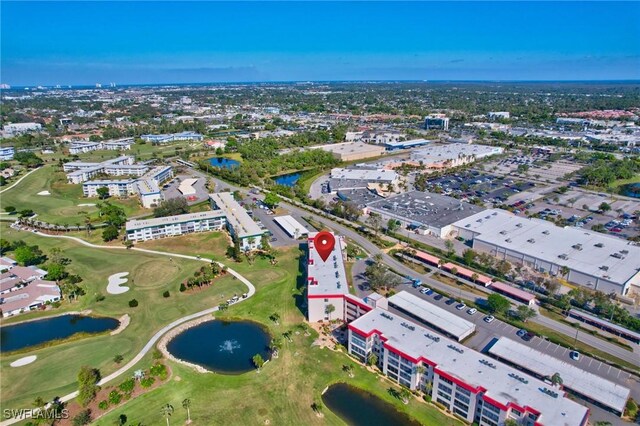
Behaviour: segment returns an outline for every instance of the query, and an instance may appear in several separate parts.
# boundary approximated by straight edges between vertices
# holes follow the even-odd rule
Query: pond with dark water
[[[419,422],[405,414],[400,412],[391,404],[370,393],[352,386],[343,383],[339,383],[330,386],[328,390],[322,395],[323,402],[330,410],[348,424],[354,426],[370,426],[374,425],[395,426],[420,426]]]
[[[240,162],[236,160],[227,158],[225,157],[214,157],[209,159],[209,163],[214,167],[226,168],[230,169],[239,166]]]
[[[271,336],[258,324],[248,321],[231,321],[213,320],[192,327],[180,333],[168,343],[167,350],[177,358],[198,365],[215,372],[226,374],[239,374],[255,369],[252,359],[256,354],[260,354],[265,361],[270,357],[269,345]]]
[[[48,318],[0,327],[0,352],[5,352],[23,349],[29,347],[43,344],[51,341],[69,338],[75,334],[80,333],[99,333],[116,329],[119,325],[119,321],[113,318],[84,316],[75,314],[69,314]]]

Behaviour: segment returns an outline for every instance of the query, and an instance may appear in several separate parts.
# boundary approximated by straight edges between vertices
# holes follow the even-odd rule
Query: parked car
[[[438,293],[438,295],[437,293],[434,297],[434,300],[438,301],[442,299],[443,297],[443,295]]]
[[[523,329],[519,329],[521,330],[518,330],[516,334],[517,334],[518,337],[523,337],[527,332],[527,331]]]
[[[445,303],[448,305],[453,305],[451,304],[455,303],[455,299],[450,299],[452,298],[448,299]]]
[[[483,320],[487,323],[490,323],[494,321],[495,319],[495,317],[491,315],[487,315],[489,316],[485,316]]]
[[[467,310],[467,313],[471,315],[474,315],[477,311],[477,309],[475,308],[471,308]]]
[[[425,295],[430,293],[431,291],[431,289],[427,287],[420,289],[420,293],[425,294]]]
[[[523,337],[522,335],[522,339],[526,341],[530,341],[534,336],[535,335],[527,331]]]
[[[580,353],[577,351],[571,351],[570,354],[570,358],[573,360],[578,361],[580,358]]]
[[[457,310],[462,310],[466,308],[466,304],[462,303],[459,303],[456,307]]]

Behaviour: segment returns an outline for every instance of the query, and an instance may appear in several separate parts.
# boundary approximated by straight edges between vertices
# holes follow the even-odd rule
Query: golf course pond
[[[240,162],[236,160],[224,157],[214,157],[209,159],[209,162],[213,167],[217,167],[230,169],[239,166]]]
[[[330,386],[322,396],[323,401],[327,408],[342,419],[346,424],[354,426],[384,425],[387,426],[420,426],[419,422],[411,418],[407,415],[398,411],[389,403],[370,393],[344,383],[339,383]]]
[[[214,320],[202,323],[181,332],[168,342],[167,347],[168,352],[177,359],[201,366],[208,370],[218,373],[227,374],[241,374],[255,369],[252,358],[259,353],[266,362],[270,357],[269,345],[271,338],[267,331],[257,323],[246,321],[232,321]]]
[[[75,314],[64,315],[0,327],[0,352],[6,352],[18,350],[47,343],[52,341],[66,339],[78,333],[100,333],[116,329],[119,325],[119,321],[115,318],[86,316]]]

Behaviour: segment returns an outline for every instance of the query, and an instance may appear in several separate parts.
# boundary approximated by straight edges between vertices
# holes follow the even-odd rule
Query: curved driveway
[[[218,306],[212,308],[206,309],[180,318],[170,323],[154,334],[137,355],[121,368],[101,379],[97,384],[101,386],[122,375],[135,366],[155,345],[160,338],[169,331],[174,328],[189,321],[217,312]],[[34,232],[38,235],[45,237],[70,239],[89,247],[101,249],[108,249],[127,250],[126,247],[95,245],[75,237],[67,236],[54,236],[38,232]],[[213,260],[174,253],[169,253],[152,250],[137,248],[129,249],[152,254],[202,261],[209,263]],[[226,271],[235,277],[248,287],[247,298],[241,299],[238,304],[254,295],[256,290],[254,285],[248,280],[236,271],[228,267]],[[0,423],[0,426],[6,426],[25,420],[26,416],[8,419]],[[59,398],[62,402],[66,402],[77,397],[78,392],[76,391]],[[226,266],[219,262],[217,262],[221,267]]]

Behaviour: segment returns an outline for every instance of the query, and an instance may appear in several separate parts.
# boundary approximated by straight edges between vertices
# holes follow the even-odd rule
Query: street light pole
[[[579,329],[580,328],[576,327],[576,335],[574,341],[574,347],[576,346],[578,337]]]

